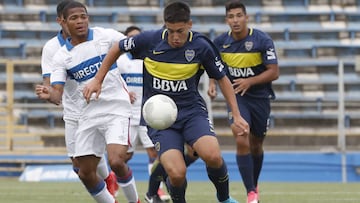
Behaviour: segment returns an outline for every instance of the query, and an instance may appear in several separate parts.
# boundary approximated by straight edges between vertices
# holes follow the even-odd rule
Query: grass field
[[[360,203],[360,183],[350,183],[346,184],[338,183],[284,183],[266,182],[260,184],[261,203],[351,203]],[[20,182],[16,179],[1,178],[0,181],[0,202],[3,203],[90,203],[95,201],[91,199],[83,187],[80,182]],[[210,182],[193,182],[189,181],[187,192],[187,203],[216,203],[215,194],[215,190]],[[231,195],[241,203],[245,203],[245,194],[243,186],[241,182],[231,182],[230,187]],[[143,196],[146,191],[147,186],[147,182],[137,182],[138,189],[140,197],[143,203]],[[120,203],[126,202],[121,192],[118,197]]]

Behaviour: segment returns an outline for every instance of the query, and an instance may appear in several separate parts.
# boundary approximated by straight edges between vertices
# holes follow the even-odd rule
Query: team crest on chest
[[[195,51],[193,50],[186,50],[185,53],[185,57],[188,62],[192,61],[194,59],[195,55]]]
[[[253,42],[251,41],[246,41],[245,44],[245,48],[248,52],[249,51],[253,48]]]

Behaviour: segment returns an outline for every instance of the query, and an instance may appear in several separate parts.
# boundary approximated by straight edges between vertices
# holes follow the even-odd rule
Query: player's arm
[[[224,96],[231,111],[233,118],[233,122],[231,125],[231,127],[235,135],[244,136],[248,134],[249,132],[249,127],[247,122],[241,117],[239,109],[237,103],[234,90],[230,81],[227,76],[225,76],[218,80],[217,81],[222,92]]]
[[[209,84],[207,93],[210,98],[211,98],[211,100],[215,99],[217,95],[216,84],[216,80],[211,78],[209,80]]]
[[[83,90],[83,94],[87,102],[89,102],[90,98],[93,93],[96,93],[96,100],[99,96],[101,91],[101,86],[104,79],[112,64],[114,64],[119,57],[122,53],[122,52],[119,47],[119,43],[115,43],[110,49],[103,61],[97,73],[93,79],[85,86]]]

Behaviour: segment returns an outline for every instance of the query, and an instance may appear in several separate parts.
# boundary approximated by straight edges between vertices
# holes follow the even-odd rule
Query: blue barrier
[[[264,159],[263,171],[260,177],[260,181],[273,182],[342,182],[341,159],[341,154],[337,153],[305,152],[285,152],[266,152]],[[70,164],[35,164],[37,162],[43,162],[46,158],[48,163],[52,160],[58,163],[67,159],[67,156],[40,156],[30,155],[26,156],[6,155],[0,155],[0,164],[2,160],[13,160],[14,162],[19,159],[25,162],[29,159],[29,163],[21,176],[33,177],[31,179],[38,180],[53,181],[54,179],[51,174],[57,177],[57,181],[74,181],[74,176],[68,175],[72,172],[72,168]],[[137,181],[148,181],[147,163],[148,161],[147,155],[143,152],[136,152],[129,164]],[[348,182],[355,182],[360,181],[360,176],[359,172],[360,166],[360,152],[350,152],[346,154],[347,160],[346,170]],[[203,160],[198,160],[188,168],[187,177],[189,181],[207,181],[208,179]],[[234,152],[224,152],[223,155],[228,167],[230,177],[230,181],[242,181],[237,168]],[[27,171],[36,171],[37,175],[41,175],[38,171],[42,171],[44,177],[37,177],[26,175]]]

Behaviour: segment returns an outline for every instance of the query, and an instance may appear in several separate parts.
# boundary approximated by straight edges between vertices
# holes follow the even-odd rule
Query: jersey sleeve
[[[263,62],[265,65],[270,64],[276,64],[278,63],[277,58],[275,47],[273,41],[270,37],[265,35],[266,36],[263,40],[262,45],[263,43],[263,47],[262,56]]]
[[[42,76],[45,77],[50,77],[50,75],[52,71],[52,60],[54,55],[57,50],[50,47],[50,43],[46,43],[43,48],[42,50],[41,61]]]
[[[60,84],[64,85],[66,81],[67,75],[66,67],[63,61],[64,61],[64,58],[61,49],[58,51],[57,51],[53,58],[53,61],[52,66],[53,66],[50,78],[50,84],[53,85]]]
[[[226,65],[222,60],[219,52],[216,48],[214,44],[209,40],[205,39],[204,41],[203,39],[204,48],[201,55],[201,61],[202,65],[205,69],[210,78],[212,78],[218,80],[225,76],[225,71]]]

